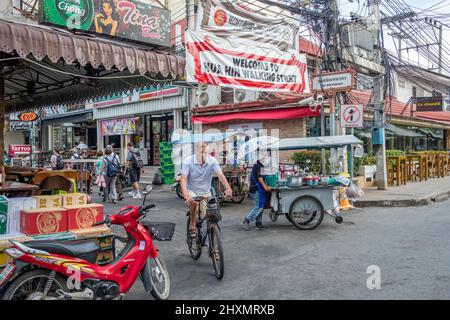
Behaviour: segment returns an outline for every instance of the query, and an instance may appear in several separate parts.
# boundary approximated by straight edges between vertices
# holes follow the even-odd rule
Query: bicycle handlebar
[[[224,193],[218,193],[220,194],[213,195],[209,197],[199,196],[201,197],[197,196],[192,198],[193,200],[194,201],[199,202],[203,200],[208,200],[212,198],[215,198],[220,200],[225,198],[225,197]]]

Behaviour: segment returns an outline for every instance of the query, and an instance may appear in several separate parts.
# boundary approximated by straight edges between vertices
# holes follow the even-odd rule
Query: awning
[[[176,80],[184,76],[185,62],[184,58],[166,53],[156,52],[152,48],[120,42],[93,36],[74,34],[68,31],[40,25],[32,25],[9,21],[0,19],[0,51],[9,54],[7,65],[4,71],[6,108],[7,112],[31,110],[44,105],[67,104],[118,92],[123,92],[133,88],[147,86],[160,81]]]
[[[70,123],[89,121],[93,119],[93,110],[79,110],[77,111],[69,112],[61,114],[49,116],[42,119],[43,125],[57,124]]]
[[[339,147],[356,144],[360,144],[363,142],[356,137],[352,135],[341,135],[337,136],[322,136],[318,137],[298,138],[292,138],[280,139],[278,145],[279,150],[291,150],[312,149],[331,148],[335,147]]]
[[[200,122],[203,124],[209,124],[228,121],[233,120],[269,120],[288,119],[310,117],[320,116],[320,110],[312,111],[309,107],[296,108],[276,109],[255,111],[243,112],[238,112],[215,115],[207,116],[193,116],[193,122]]]
[[[409,137],[418,137],[416,138],[424,137],[424,135],[416,132],[415,131],[401,128],[392,124],[386,124],[385,127],[386,131],[389,131],[393,133],[398,136]]]
[[[436,133],[431,130],[427,128],[421,128],[419,129],[424,135],[428,135],[435,139],[443,139],[443,133]]]

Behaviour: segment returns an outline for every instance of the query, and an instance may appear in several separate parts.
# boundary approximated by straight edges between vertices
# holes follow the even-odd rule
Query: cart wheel
[[[293,223],[292,219],[290,218],[289,214],[285,214],[285,216],[289,222]]]
[[[289,217],[294,226],[302,230],[311,230],[317,228],[321,223],[323,219],[324,215],[324,210],[322,205],[319,200],[312,196],[306,195],[305,196],[301,196],[295,199],[292,203],[289,210]]]
[[[246,195],[247,194],[243,193],[236,196],[233,196],[231,199],[232,202],[235,203],[239,204],[243,202],[246,196]]]
[[[339,216],[336,216],[335,218],[335,222],[338,224],[342,224],[343,222],[343,217]]]
[[[278,216],[277,212],[272,209],[270,213],[269,212],[269,217],[272,222],[276,222],[278,218]]]

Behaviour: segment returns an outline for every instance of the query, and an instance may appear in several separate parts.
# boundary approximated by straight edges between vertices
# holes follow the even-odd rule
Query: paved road
[[[283,217],[276,223],[271,223],[266,215],[264,219],[268,229],[245,231],[240,224],[243,215],[249,208],[250,202],[239,205],[225,205],[222,209],[223,219],[221,223],[225,254],[225,277],[220,281],[215,279],[210,258],[204,254],[198,261],[193,261],[189,256],[185,242],[185,211],[183,202],[172,193],[155,192],[152,197],[159,207],[148,220],[177,222],[176,231],[172,242],[157,243],[168,265],[172,281],[172,299],[405,299],[450,299],[450,201],[419,208],[382,208],[358,209],[344,214],[344,224],[338,225],[330,218],[326,216],[321,226],[314,231],[302,231],[295,228]],[[366,283],[368,277],[367,268],[372,265],[380,266],[381,275],[381,290],[368,290]],[[126,298],[131,299],[153,299],[145,294],[139,282]]]

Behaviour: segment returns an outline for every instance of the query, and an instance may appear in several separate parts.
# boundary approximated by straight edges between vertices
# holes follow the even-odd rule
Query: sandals
[[[197,230],[195,229],[190,229],[188,232],[188,238],[191,239],[196,239],[197,237]]]

